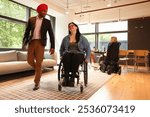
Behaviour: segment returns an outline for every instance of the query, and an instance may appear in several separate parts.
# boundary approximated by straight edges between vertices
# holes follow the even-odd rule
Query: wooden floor
[[[107,82],[112,78],[113,74],[112,75],[108,75],[97,70],[89,69],[88,74],[89,72],[88,79],[88,83],[87,87],[83,86],[84,89],[82,93],[80,91],[80,85],[75,84],[75,87],[62,87],[62,91],[58,91],[58,68],[57,66],[53,69],[55,70],[43,70],[42,79],[41,77],[40,85],[40,89],[36,91],[34,91],[32,90],[34,86],[34,71],[25,72],[14,74],[7,75],[3,76],[0,76],[0,100],[87,100],[93,95]],[[82,82],[84,83],[84,80],[83,73],[80,73],[80,83]]]
[[[144,70],[146,69],[141,69],[135,72],[132,67],[127,69],[123,69],[121,75],[116,74],[111,76],[113,77],[108,81],[94,94],[89,98],[87,99],[92,100],[150,100],[150,71],[148,72]],[[92,70],[94,71],[90,72],[90,77],[97,73],[97,74],[101,71],[97,70]],[[29,89],[32,89],[33,84],[31,82],[31,87],[30,85]],[[99,77],[97,78],[100,78],[104,76],[102,75],[98,75]],[[29,80],[32,79],[34,79],[30,76]],[[23,77],[22,75],[19,77]],[[14,82],[18,80],[16,78],[16,80]],[[3,84],[5,83],[0,83]],[[46,85],[41,85],[44,86]],[[49,88],[48,91],[50,90]],[[49,81],[48,83],[50,83]],[[44,83],[44,80],[43,81]],[[47,84],[47,81],[46,82]],[[57,89],[56,90],[57,92]]]
[[[89,99],[93,100],[150,100],[150,72],[147,72],[143,69],[141,69],[135,72],[133,69],[123,69],[123,73],[120,75],[116,75],[106,84],[97,92]]]

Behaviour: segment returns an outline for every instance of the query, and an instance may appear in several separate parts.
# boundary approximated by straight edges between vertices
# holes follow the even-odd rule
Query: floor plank
[[[124,70],[122,71],[124,72],[120,75],[116,75],[100,89],[89,99],[94,100],[113,100],[150,100],[150,92],[149,94],[150,88],[150,72],[147,72],[143,70],[134,72],[133,70],[128,70],[130,71]]]

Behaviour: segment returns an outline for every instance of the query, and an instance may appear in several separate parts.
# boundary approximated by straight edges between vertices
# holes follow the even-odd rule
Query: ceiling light
[[[107,7],[110,7],[112,3],[112,2],[113,1],[109,0],[108,1]]]
[[[69,5],[68,0],[67,1],[67,7],[65,11],[65,14],[69,14]]]
[[[67,8],[65,11],[65,14],[69,14],[69,10]]]

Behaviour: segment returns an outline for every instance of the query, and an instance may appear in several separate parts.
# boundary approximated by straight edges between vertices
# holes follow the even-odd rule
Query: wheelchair
[[[78,79],[77,80],[77,85],[81,84],[80,85],[80,92],[82,93],[85,85],[85,87],[86,87],[88,83],[88,74],[87,63],[83,61],[82,65],[81,63],[78,70],[78,71],[75,76],[74,78]],[[58,69],[58,82],[59,82],[58,86],[58,90],[61,91],[63,86],[62,83],[65,77],[63,65],[63,63],[61,59]],[[79,80],[80,80],[80,76],[83,71],[84,85],[82,81],[80,84]],[[69,73],[69,78],[73,77],[72,76],[72,74],[70,71]],[[65,87],[67,87],[66,85]],[[74,80],[75,82],[75,79]]]
[[[112,75],[110,74],[115,73],[117,74],[117,72],[120,76],[121,74],[121,66],[119,66],[119,63],[114,61],[109,61],[107,66],[104,61],[101,61],[100,64],[100,72],[101,70],[104,74],[106,71],[108,75]]]

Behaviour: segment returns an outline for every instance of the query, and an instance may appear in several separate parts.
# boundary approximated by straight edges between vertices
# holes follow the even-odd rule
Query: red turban
[[[42,11],[48,10],[48,6],[45,4],[41,4],[37,7],[37,11],[38,13]]]

